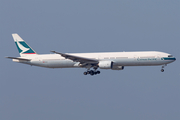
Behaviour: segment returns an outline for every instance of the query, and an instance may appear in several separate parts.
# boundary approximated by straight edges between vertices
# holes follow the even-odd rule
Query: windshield
[[[168,57],[173,57],[173,55],[168,55]]]

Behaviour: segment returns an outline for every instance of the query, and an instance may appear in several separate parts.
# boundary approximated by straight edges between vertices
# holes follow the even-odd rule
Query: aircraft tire
[[[97,74],[100,74],[100,71],[97,71]]]
[[[90,75],[94,75],[94,71],[91,70],[90,73]]]

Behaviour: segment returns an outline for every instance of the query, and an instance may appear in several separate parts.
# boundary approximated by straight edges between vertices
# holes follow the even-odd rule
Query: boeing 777
[[[177,59],[170,54],[162,52],[154,51],[131,52],[113,52],[93,53],[62,53],[54,51],[50,51],[56,54],[37,54],[21,37],[17,34],[12,34],[14,40],[19,52],[20,56],[21,57],[6,57],[11,59],[15,62],[26,64],[33,66],[36,66],[50,68],[84,68],[88,69],[82,74],[86,75],[88,74],[93,75],[100,74],[100,70],[97,70],[98,68],[103,69],[119,70],[123,70],[125,66],[162,66],[161,72],[164,72],[164,67],[168,64],[173,62]]]

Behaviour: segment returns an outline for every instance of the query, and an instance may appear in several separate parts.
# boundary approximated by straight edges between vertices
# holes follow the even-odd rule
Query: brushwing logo
[[[27,48],[20,44],[19,41],[16,41],[16,42],[18,46],[18,48],[22,51],[18,51],[21,53],[19,54],[24,53],[30,49],[31,48]]]

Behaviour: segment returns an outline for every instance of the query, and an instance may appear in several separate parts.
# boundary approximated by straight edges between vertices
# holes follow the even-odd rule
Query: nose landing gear
[[[164,72],[164,67],[168,65],[163,65],[161,71],[162,72]]]

